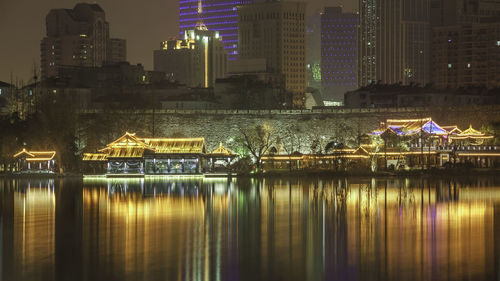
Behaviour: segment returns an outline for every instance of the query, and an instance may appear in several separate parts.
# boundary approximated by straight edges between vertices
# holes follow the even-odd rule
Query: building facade
[[[500,16],[500,1],[496,0],[431,0],[431,20],[432,26],[450,26],[460,24],[480,23],[481,19]]]
[[[357,31],[358,15],[353,13],[343,13],[341,7],[326,7],[321,16],[321,72],[323,95],[325,99],[339,102],[343,101],[345,92],[353,90],[357,88]]]
[[[108,176],[129,176],[162,175],[201,174],[222,172],[225,173],[230,172],[229,165],[236,156],[233,152],[226,148],[220,143],[218,148],[210,152],[207,152],[204,138],[141,138],[133,134],[127,133],[96,153],[85,153],[83,156],[83,161],[86,165],[85,170],[92,173],[104,173]]]
[[[24,148],[19,152],[12,156],[14,161],[8,169],[11,172],[18,174],[54,174],[58,173],[58,164],[55,160],[56,152],[54,151],[29,151]]]
[[[480,87],[493,88],[500,87],[500,22],[495,23],[479,23],[441,27],[433,29],[433,57],[432,61],[433,69],[433,81],[435,86],[439,88],[452,88],[469,87],[473,86]]]
[[[79,3],[72,9],[54,9],[50,11],[46,17],[46,37],[41,40],[41,71],[42,79],[58,76],[58,68],[61,66],[75,66],[96,67],[100,66],[108,60],[108,55],[113,55],[120,54],[120,60],[126,60],[124,52],[124,40],[110,42],[109,31],[109,24],[105,18],[105,13],[99,5],[95,4]],[[111,49],[114,47],[120,48],[116,51]]]
[[[254,2],[253,0],[236,0],[232,1],[224,0],[179,0],[179,7],[180,35],[184,36],[185,32],[189,30],[193,30],[202,25],[211,31],[218,31],[224,44],[224,48],[228,54],[229,60],[234,60],[238,58],[238,15],[237,6]]]
[[[320,90],[322,85],[321,82],[322,77],[321,68],[321,12],[317,12],[313,14],[306,17],[306,67],[307,87],[314,88]]]
[[[494,91],[479,90],[461,91],[418,88],[414,88],[408,86],[392,89],[387,89],[377,90],[366,88],[348,92],[345,95],[345,107],[350,108],[397,108],[420,107],[428,108],[431,107],[442,107],[457,106],[464,107],[472,105],[488,105],[499,104],[500,100]]]
[[[107,55],[107,63],[116,63],[125,62],[127,61],[126,52],[127,54],[126,43],[126,39],[110,38],[108,42]]]
[[[13,95],[15,91],[13,85],[10,84],[2,81],[0,81],[0,116],[7,115],[9,115],[13,110],[12,106],[13,104]]]
[[[246,59],[265,58],[268,72],[278,73],[284,76],[284,89],[294,95],[293,102],[295,107],[303,107],[305,101],[306,83],[306,31],[305,20],[306,4],[298,2],[267,2],[248,5],[244,5],[239,8],[239,51],[241,59]]]
[[[206,88],[213,87],[216,79],[225,77],[227,72],[227,64],[228,56],[224,48],[224,44],[222,41],[218,32],[198,29],[186,31],[182,40],[171,40],[162,42],[161,49],[154,51],[154,70],[164,72],[171,79],[179,82],[189,87],[199,87]]]
[[[431,38],[430,15],[430,0],[413,1],[393,0],[359,0],[360,10],[358,40],[358,85],[364,86],[374,83],[393,84],[397,83],[427,85],[430,81]]]

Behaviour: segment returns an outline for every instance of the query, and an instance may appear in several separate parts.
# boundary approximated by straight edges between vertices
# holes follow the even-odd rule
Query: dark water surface
[[[373,178],[328,179],[324,178],[269,178],[262,180],[236,180],[191,178],[119,179],[54,180],[44,179],[0,179],[0,278],[4,280],[500,280],[500,177],[478,177],[469,179]]]

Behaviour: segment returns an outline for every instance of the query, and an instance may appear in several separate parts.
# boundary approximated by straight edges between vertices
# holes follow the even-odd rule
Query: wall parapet
[[[498,112],[500,115],[500,105],[490,105],[486,106],[449,107],[411,107],[389,108],[328,108],[305,110],[288,110],[284,109],[262,110],[245,110],[213,109],[204,110],[164,109],[94,109],[80,110],[80,114],[118,113],[129,114],[156,114],[197,115],[201,114],[212,115],[259,115],[263,116],[268,115],[307,115],[330,114],[369,114],[412,113],[425,112],[425,113],[438,111],[441,112],[445,111],[456,112],[462,111],[467,112]]]

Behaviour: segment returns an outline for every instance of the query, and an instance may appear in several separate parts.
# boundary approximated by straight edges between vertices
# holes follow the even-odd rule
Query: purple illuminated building
[[[218,31],[224,44],[224,48],[228,55],[228,60],[233,60],[237,59],[238,53],[238,17],[237,6],[256,2],[252,0],[179,0],[180,20],[180,35],[183,37],[186,30],[193,30],[202,23],[208,30]]]
[[[339,102],[343,101],[345,92],[357,89],[357,35],[358,15],[353,13],[343,13],[341,7],[326,7],[321,16],[321,72],[322,86],[324,99]]]

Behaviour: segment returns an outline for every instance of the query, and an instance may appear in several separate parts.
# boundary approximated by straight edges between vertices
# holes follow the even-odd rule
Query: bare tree
[[[380,151],[384,143],[384,142],[381,137],[377,135],[373,135],[372,137],[371,135],[372,140],[372,144],[374,148],[373,152],[370,155],[370,167],[372,172],[376,172],[377,168],[377,159],[378,159],[377,155]]]
[[[266,154],[275,141],[274,131],[270,125],[266,124],[261,124],[245,129],[240,129],[241,137],[239,141],[248,151],[253,157],[257,166],[258,171],[260,171],[262,167],[262,156]]]

